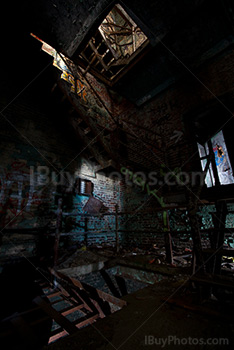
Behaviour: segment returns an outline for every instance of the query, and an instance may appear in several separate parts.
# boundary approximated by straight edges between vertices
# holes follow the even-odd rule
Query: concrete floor
[[[77,349],[82,350],[102,350],[157,349],[220,349],[234,349],[234,317],[232,323],[232,318],[233,312],[229,306],[223,306],[215,302],[211,306],[210,313],[200,311],[196,312],[189,310],[163,302],[164,299],[170,297],[174,292],[173,299],[176,295],[180,300],[185,302],[186,298],[193,296],[184,285],[186,278],[181,276],[179,281],[171,278],[145,288],[123,298],[127,301],[128,305],[121,310],[103,319],[98,320],[96,323],[80,330],[75,334],[60,340],[44,348],[47,350]],[[209,338],[228,338],[230,345],[184,345],[178,344],[180,338],[187,338],[183,342],[189,342],[189,337],[198,339],[199,342],[202,337],[205,341]],[[156,345],[146,344],[146,338],[150,344],[148,336],[151,336],[151,342],[153,338],[163,338],[160,345]],[[163,341],[167,341],[169,336],[176,336],[176,343],[167,344],[163,346]],[[220,308],[223,316],[214,316]],[[179,291],[175,293],[178,287]],[[201,307],[205,307],[204,303]]]

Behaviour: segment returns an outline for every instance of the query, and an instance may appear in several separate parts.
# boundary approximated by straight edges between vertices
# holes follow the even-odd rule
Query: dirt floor
[[[129,304],[121,310],[82,329],[72,336],[68,336],[44,348],[46,350],[78,349],[93,350],[106,350],[153,349],[216,349],[234,349],[234,326],[233,307],[229,304],[222,304],[216,301],[203,302],[199,301],[198,294],[193,292],[186,283],[187,275],[182,275],[177,278],[174,275],[160,282],[140,290],[123,298]],[[168,298],[180,305],[176,305],[166,302]],[[222,344],[223,338],[228,339],[229,345]],[[213,345],[203,344],[200,343],[213,341]]]

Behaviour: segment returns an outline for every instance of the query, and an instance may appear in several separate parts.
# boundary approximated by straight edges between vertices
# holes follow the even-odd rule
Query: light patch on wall
[[[75,172],[75,176],[80,176],[78,175],[86,176],[94,178],[96,178],[96,175],[94,169],[94,165],[90,162],[84,158],[81,158],[80,161],[79,167]]]

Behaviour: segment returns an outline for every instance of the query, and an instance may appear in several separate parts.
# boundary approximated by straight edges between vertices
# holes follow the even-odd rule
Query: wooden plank
[[[120,307],[126,306],[127,304],[127,302],[121,299],[115,297],[110,294],[109,294],[98,289],[96,289],[97,293],[98,293],[99,297],[106,301],[111,302],[111,303]],[[51,272],[51,273],[56,275],[61,278],[63,278],[72,282],[73,284],[81,289],[83,289],[84,288],[80,281],[72,277],[69,277],[58,271],[56,271],[52,269]]]
[[[102,59],[102,57],[98,52],[96,48],[90,40],[89,44],[92,49],[95,53],[96,57],[102,66],[107,72],[108,70],[108,68]]]
[[[52,305],[56,304],[60,302],[63,302],[64,300],[65,299],[61,298],[54,301],[51,301],[50,304]]]
[[[49,297],[49,299],[59,295],[61,295],[61,291],[55,291],[57,292],[53,292],[46,294],[45,294],[48,299]]]
[[[82,321],[77,320],[73,322],[73,323],[77,329],[78,327],[78,329],[86,325],[91,324],[98,318],[98,315],[93,315],[87,319],[87,316],[81,319],[80,320]],[[49,340],[49,344],[59,339],[64,336],[68,335],[68,333],[64,330],[65,331],[61,331],[61,328],[59,328],[55,330]]]
[[[92,314],[88,317],[87,315],[79,319],[78,319],[71,323],[78,329],[84,326],[93,323],[97,318],[98,320],[99,316],[98,314]],[[53,331],[51,336],[49,340],[49,344],[59,339],[64,336],[68,335],[68,334],[64,329],[62,332],[61,326]]]
[[[52,331],[51,332],[50,334],[51,336],[52,337],[62,332],[63,331],[62,327],[58,326],[60,327],[58,327]],[[66,334],[69,334],[66,332],[65,330]]]
[[[84,312],[79,309],[82,309],[84,306],[84,304],[79,305],[74,307],[69,307],[60,311],[63,316],[69,315],[70,314],[78,310],[79,310],[83,313]]]
[[[104,318],[104,315],[107,316],[111,314],[111,309],[109,303],[101,298],[99,296],[97,292],[96,288],[93,287],[89,285],[83,283],[83,287],[88,294],[92,302],[98,310],[100,317]]]
[[[66,286],[64,286],[69,293],[72,298],[74,298],[78,305],[83,304],[85,308],[89,311],[93,312],[98,313],[98,312],[95,306],[90,299],[88,295],[84,289],[81,289],[74,286],[74,288],[72,288],[72,283],[70,286],[69,283],[66,281],[62,281],[60,278],[60,282],[61,284],[66,283]]]
[[[99,290],[97,290],[98,293],[100,297],[104,300],[109,302],[122,308],[122,307],[127,305],[127,302],[126,301],[115,297],[109,294]]]
[[[49,342],[49,344],[59,339],[63,336],[68,335],[68,334],[65,330],[63,331],[58,333],[50,337],[48,344]]]
[[[120,307],[122,307],[127,305],[127,302],[121,299],[115,297],[110,294],[109,294],[98,289],[96,289],[97,293],[98,293],[99,297],[106,301],[111,302],[111,303]],[[73,284],[79,287],[79,288],[83,288],[83,287],[79,280],[75,279],[76,278],[69,277]]]
[[[66,285],[65,287],[69,293],[79,304],[83,304],[85,309],[96,314],[99,314],[99,312],[91,299],[88,294],[85,288],[80,288],[72,284],[72,283],[69,278],[70,277],[65,277],[67,278],[62,281],[60,278],[60,283],[66,283]]]
[[[84,326],[92,323],[97,319],[99,318],[99,315],[97,314],[93,314],[91,317],[87,318],[89,316],[85,316],[78,320],[74,322],[77,328],[80,328]],[[77,322],[78,321],[80,322]]]
[[[65,330],[70,334],[72,334],[76,332],[77,330],[75,326],[67,319],[62,315],[50,306],[50,304],[45,301],[39,296],[32,300],[38,305],[53,319]]]

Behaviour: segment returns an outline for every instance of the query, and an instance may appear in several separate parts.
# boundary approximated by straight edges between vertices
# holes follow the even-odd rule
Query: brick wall
[[[78,157],[72,161],[83,148],[71,142],[69,134],[64,131],[65,120],[50,102],[44,93],[46,80],[41,79],[44,85],[33,84],[10,103],[22,89],[12,89],[12,81],[4,81],[0,97],[1,110],[9,105],[3,112],[7,120],[1,115],[0,144],[1,157],[0,172],[1,176],[0,197],[0,214],[1,226],[24,228],[40,227],[48,224],[55,225],[57,202],[56,185],[52,183],[46,186],[30,182],[30,168],[38,180],[38,166],[48,167],[48,174],[57,173],[70,164],[66,169],[70,174],[91,180],[94,185],[94,196],[102,201],[109,212],[113,212],[117,203],[120,212],[132,212],[129,216],[124,215],[120,217],[120,241],[128,246],[156,244],[163,245],[163,234],[154,232],[163,230],[162,213],[154,210],[159,207],[158,201],[136,186],[127,184],[123,181],[111,179],[102,174],[95,175],[91,166],[84,165],[84,158]],[[89,77],[101,99],[123,126],[126,133],[126,141],[131,149],[125,149],[124,165],[131,167],[133,162],[138,162],[138,169],[159,170],[163,163],[167,164],[169,169],[181,166],[188,160],[192,151],[191,141],[186,133],[183,117],[194,109],[215,100],[214,94],[219,97],[228,94],[233,98],[233,52],[229,51],[210,62],[202,66],[198,73],[198,77],[208,89],[191,77],[182,80],[152,99],[141,107],[134,106],[121,96],[110,92],[93,78]],[[66,220],[62,231],[70,233],[69,240],[75,243],[84,241],[84,217],[81,212],[89,197],[71,194],[67,195],[67,203],[64,209]],[[88,233],[88,244],[115,244],[115,223],[114,216],[104,216],[104,220],[94,216],[88,219],[88,230],[101,231],[101,233]],[[97,98],[93,96],[90,104],[83,105],[76,99],[80,111],[97,122],[102,127],[114,128],[114,124],[106,110]],[[176,144],[173,138],[175,130],[183,132],[183,137]],[[174,241],[178,241],[186,245],[191,242],[173,237]],[[179,226],[186,229],[186,223],[181,222]],[[194,165],[192,161],[187,168],[192,170]],[[30,244],[28,251],[36,250]],[[129,135],[130,130],[135,137]],[[170,220],[173,224],[173,214]],[[73,220],[74,225],[68,223]]]
[[[0,189],[1,221],[1,228],[8,224],[7,228],[32,228],[41,227],[49,223],[51,226],[55,225],[57,204],[56,184],[52,182],[45,186],[41,185],[41,177],[38,166],[50,168],[47,176],[51,179],[52,174],[62,170],[77,154],[59,128],[55,127],[54,122],[55,114],[52,119],[53,108],[43,107],[31,91],[23,94],[7,108],[4,114],[10,123],[2,117],[1,124],[1,185]],[[114,213],[116,204],[120,212],[128,213],[119,216],[120,242],[124,247],[150,247],[155,243],[159,246],[164,246],[164,240],[162,211],[154,210],[159,207],[157,200],[135,185],[120,179],[112,179],[100,173],[95,174],[92,164],[80,156],[65,169],[74,177],[91,180],[94,186],[93,196],[103,202],[107,212]],[[69,245],[76,244],[84,244],[85,236],[84,228],[85,224],[83,209],[89,198],[78,194],[70,193],[65,201],[64,214],[63,232],[69,233]],[[115,245],[115,216],[94,216],[88,218],[88,231],[95,231],[88,233],[88,245]],[[3,245],[0,251],[0,258],[22,254],[29,256],[36,253],[38,237],[30,235],[14,235],[3,237]],[[172,230],[182,230],[187,229],[188,235],[173,235],[173,243],[182,249],[191,247],[191,238],[186,220],[186,213],[177,213],[170,210],[170,222]],[[207,214],[201,211],[202,218],[201,227],[206,227],[212,224],[211,215],[207,212],[212,209],[206,207]],[[228,224],[232,226],[233,218],[228,216]],[[4,107],[4,98],[2,94],[0,106]],[[207,237],[203,237],[204,246],[207,245]],[[35,181],[30,180],[30,171]],[[60,243],[64,244],[63,237]]]
[[[0,258],[15,257],[20,255],[29,256],[34,255],[37,250],[38,236],[29,234],[28,229],[34,229],[48,226],[53,232],[56,222],[57,201],[60,195],[58,186],[63,179],[55,176],[64,169],[63,174],[68,173],[71,183],[78,177],[92,181],[94,186],[93,195],[102,202],[107,212],[113,212],[116,204],[121,207],[119,192],[119,181],[107,178],[104,174],[95,174],[94,169],[95,164],[86,161],[86,156],[82,152],[83,147],[73,140],[66,129],[65,118],[61,121],[59,111],[50,101],[40,85],[35,83],[23,92],[11,103],[11,98],[15,96],[6,83],[0,98],[0,109],[5,109],[0,121],[0,150],[1,154],[0,175],[0,221],[1,229],[21,229],[21,233],[16,234],[4,232],[0,249]],[[70,233],[67,239],[70,244],[84,241],[84,223],[83,208],[89,198],[70,191],[64,197],[63,215],[64,219],[62,227],[62,232]],[[107,216],[104,221],[94,216],[88,219],[88,229],[102,232],[89,235],[89,244],[113,243],[115,235],[113,231],[115,224],[113,217]],[[64,244],[63,237],[60,243]]]
[[[119,94],[110,93],[106,87],[92,76],[88,74],[87,77],[99,97],[99,101],[88,87],[87,103],[91,104],[92,108],[87,109],[82,100],[74,97],[74,102],[81,113],[86,114],[87,118],[95,119],[93,120],[102,127],[107,127],[111,130],[115,128],[113,122],[113,118],[119,122],[124,131],[125,137],[124,143],[130,147],[125,147],[124,158],[121,162],[126,166],[132,167],[135,171],[145,169],[159,171],[162,164],[166,164],[167,170],[172,170],[176,167],[181,167],[187,171],[197,169],[197,157],[194,151],[191,135],[194,134],[194,130],[188,130],[187,122],[189,121],[190,114],[199,109],[202,110],[212,103],[222,106],[219,101],[226,95],[233,101],[233,83],[234,79],[233,70],[233,53],[230,49],[218,54],[218,55],[208,62],[204,63],[190,74],[186,69],[184,73],[189,73],[167,89],[150,100],[141,106],[136,106]],[[177,140],[174,132],[181,132],[181,137]],[[103,106],[103,103],[109,109],[110,115]],[[112,144],[114,154],[116,144]],[[192,154],[195,156],[188,162]],[[67,82],[63,82],[64,86]]]

